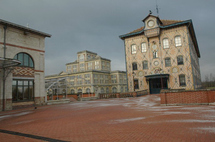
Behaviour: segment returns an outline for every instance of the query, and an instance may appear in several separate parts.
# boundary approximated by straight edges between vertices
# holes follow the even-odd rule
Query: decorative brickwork
[[[35,72],[33,68],[25,67],[15,67],[15,69],[13,71],[13,76],[16,77],[34,77],[34,72]]]

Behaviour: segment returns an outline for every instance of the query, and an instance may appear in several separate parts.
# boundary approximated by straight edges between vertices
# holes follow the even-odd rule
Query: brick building
[[[150,14],[145,18],[143,20],[144,26],[129,33],[119,36],[124,42],[125,47],[126,65],[127,74],[128,82],[128,87],[129,91],[148,90],[150,94],[159,93],[161,89],[178,89],[193,90],[201,87],[201,80],[199,62],[200,54],[198,45],[193,25],[192,20],[178,21],[180,20],[162,20],[158,17]]]
[[[0,82],[0,110],[10,110],[17,107],[24,105],[32,105],[35,103],[39,105],[45,103],[45,84],[44,75],[45,41],[45,37],[51,37],[51,35],[26,27],[13,23],[6,21],[0,19],[0,45],[4,48],[0,48],[1,65],[0,72],[1,79]],[[20,64],[17,66],[11,66],[18,61]]]

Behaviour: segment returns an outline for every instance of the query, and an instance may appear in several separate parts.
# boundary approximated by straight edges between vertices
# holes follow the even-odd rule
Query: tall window
[[[95,61],[95,69],[99,69],[99,61]]]
[[[143,69],[148,69],[148,61],[143,61]]]
[[[92,70],[92,62],[88,62],[87,66],[88,64],[88,70]]]
[[[85,71],[85,65],[86,64],[82,63],[80,65],[80,71]]]
[[[75,90],[73,89],[71,89],[71,94],[75,94]]]
[[[87,91],[85,92],[89,94],[91,92],[89,88],[88,88],[85,90]]]
[[[112,93],[117,93],[117,88],[115,87],[112,88]]]
[[[104,88],[101,88],[101,93],[105,93],[104,90]]]
[[[158,58],[158,53],[155,49],[153,52],[153,58]]]
[[[168,56],[166,59],[165,57],[165,67],[170,67],[171,65],[171,60]]]
[[[134,79],[134,89],[139,89],[138,79]]]
[[[73,72],[77,72],[77,65],[73,65]]]
[[[175,39],[175,46],[178,47],[176,46],[181,46],[182,45],[181,41],[181,37],[180,36],[176,36]]]
[[[137,63],[132,63],[132,68],[133,70],[137,70]]]
[[[141,44],[142,50],[142,52],[146,52],[147,50],[146,43],[145,42]]]
[[[22,53],[17,53],[19,54],[15,55],[14,59],[18,60],[22,63],[18,66],[28,67],[32,67],[33,69],[34,66],[33,59],[30,57],[31,56],[25,53],[21,52]]]
[[[31,80],[13,80],[12,88],[12,92],[13,98],[12,97],[13,102],[20,101],[30,101],[34,100],[34,87],[33,82],[35,81]]]
[[[179,80],[180,86],[186,86],[186,83],[185,76],[186,75],[183,74],[179,75]]]
[[[106,93],[109,93],[109,88],[106,88]]]
[[[136,54],[136,45],[133,45],[131,46],[132,54]]]
[[[167,38],[164,38],[163,41],[163,47],[164,49],[169,48],[169,42]]]
[[[182,57],[181,55],[177,57],[177,61],[178,65],[183,65],[184,64],[183,61],[183,55]]]
[[[84,55],[82,53],[79,57],[79,61],[81,62],[84,61]]]
[[[124,88],[122,86],[121,88],[121,92],[124,92]]]

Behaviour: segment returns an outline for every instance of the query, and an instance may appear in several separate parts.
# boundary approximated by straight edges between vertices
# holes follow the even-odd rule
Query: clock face
[[[153,27],[154,26],[154,22],[155,21],[152,20],[148,21],[148,25],[149,27]]]

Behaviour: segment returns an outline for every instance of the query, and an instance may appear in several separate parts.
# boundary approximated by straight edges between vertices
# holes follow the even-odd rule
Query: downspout
[[[6,78],[5,74],[6,70],[4,66],[5,62],[5,59],[3,62],[3,98],[2,102],[3,100],[2,104],[3,106],[2,107],[2,111],[5,111],[5,86]],[[6,57],[6,35],[7,25],[5,25],[4,28],[4,60]]]

